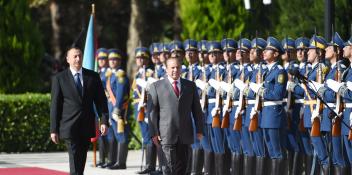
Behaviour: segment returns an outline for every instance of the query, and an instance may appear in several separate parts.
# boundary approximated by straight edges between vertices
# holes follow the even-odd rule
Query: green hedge
[[[53,144],[49,138],[50,134],[50,94],[40,94],[26,93],[28,94],[8,95],[0,94],[0,152],[38,152],[61,151],[66,149],[62,141],[59,145]],[[140,135],[139,126],[135,127],[136,125],[132,116],[129,122],[132,128],[132,131],[137,134],[140,140]],[[130,136],[130,140],[129,149],[137,149],[141,146]]]

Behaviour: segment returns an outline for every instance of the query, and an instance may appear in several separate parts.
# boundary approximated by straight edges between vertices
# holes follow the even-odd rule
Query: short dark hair
[[[73,49],[78,50],[80,50],[82,52],[81,48],[80,48],[77,46],[72,46],[68,47],[68,48],[65,54],[65,59],[68,55],[68,52]]]
[[[179,66],[180,64],[181,66],[181,62],[179,58],[175,57],[171,57],[167,59],[165,64],[167,68],[168,66],[168,62],[171,60],[176,60]]]

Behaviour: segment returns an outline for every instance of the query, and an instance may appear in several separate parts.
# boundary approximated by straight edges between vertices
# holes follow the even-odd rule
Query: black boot
[[[312,167],[313,155],[306,155],[305,158],[305,173],[306,175],[310,175]]]
[[[231,158],[231,175],[242,175],[242,155],[238,154],[232,153]]]
[[[127,143],[120,143],[119,142],[118,147],[117,162],[112,166],[108,168],[110,169],[126,169],[126,162],[128,151],[128,147]]]
[[[226,169],[225,166],[225,154],[223,153],[216,153],[215,156],[215,167],[216,175],[228,175],[230,174],[229,169]]]
[[[204,154],[203,149],[193,149],[192,152],[192,163],[191,174],[194,175],[201,175],[202,173],[203,166],[204,160]]]
[[[291,172],[291,175],[303,174],[302,173],[302,169],[303,155],[301,153],[297,152],[295,152],[293,157],[293,161],[292,168],[290,172]]]
[[[155,171],[156,163],[156,147],[152,144],[146,146],[146,157],[145,161],[146,161],[145,169],[141,170],[142,171],[137,172],[137,174],[147,174],[152,172]]]
[[[265,172],[265,169],[267,169],[265,166],[265,159],[267,158],[263,157],[256,157],[256,161],[255,163],[256,167],[255,169],[256,173],[254,174],[259,175],[267,174]]]
[[[321,172],[321,174],[324,175],[330,175],[330,169],[329,165],[322,165],[320,166],[321,170],[320,168]]]
[[[244,156],[244,160],[243,163],[244,161],[243,168],[243,174],[248,175],[253,175],[255,171],[254,166],[255,168],[255,157],[253,156]]]
[[[338,166],[334,166],[334,173],[332,174],[337,175],[342,175],[347,174],[347,168],[345,167]]]
[[[204,151],[204,175],[214,175],[215,173],[215,168],[214,153],[212,152]]]
[[[293,154],[295,154],[291,151],[286,150],[288,151],[286,151],[286,156],[284,160],[283,161],[284,169],[283,174],[286,175],[290,175],[292,173],[293,161]]]
[[[112,166],[116,163],[117,159],[116,161],[117,155],[117,143],[115,137],[112,137],[110,141],[109,139],[108,146],[108,157],[109,163],[108,163],[104,165],[102,165],[102,168],[108,168]]]
[[[272,159],[271,172],[272,175],[281,175],[282,173],[282,171],[284,167],[281,166],[282,162],[283,159]]]

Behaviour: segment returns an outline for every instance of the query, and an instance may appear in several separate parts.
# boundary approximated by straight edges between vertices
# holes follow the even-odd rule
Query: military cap
[[[108,52],[108,59],[122,59],[122,55],[120,51],[117,49],[112,48],[114,49],[109,49]]]
[[[243,38],[239,40],[238,43],[238,49],[241,49],[243,51],[249,51],[251,48],[251,41],[245,38]]]
[[[268,37],[267,40],[267,44],[265,48],[266,49],[270,50],[274,50],[278,52],[280,53],[278,54],[283,54],[284,52],[284,50],[280,42],[274,37]]]
[[[169,45],[166,43],[160,43],[159,46],[159,50],[158,48],[159,52],[165,52],[169,53],[170,51]]]
[[[305,37],[300,37],[296,39],[295,42],[295,48],[298,49],[304,49],[308,48],[309,44],[309,39]]]
[[[185,52],[184,51],[184,50],[182,42],[176,40],[170,43],[170,52],[179,51]]]
[[[344,42],[341,38],[339,34],[336,32],[335,33],[333,37],[332,36],[332,41],[326,45],[331,46],[337,46],[342,49],[344,46]]]
[[[186,40],[185,40],[183,44],[185,51],[197,51],[197,41],[192,39],[188,39]]]
[[[295,49],[295,40],[289,37],[287,37],[281,41],[282,46],[284,50],[290,50]]]
[[[148,48],[144,47],[137,47],[135,50],[135,57],[138,57],[149,58],[150,56]]]
[[[343,44],[346,46],[352,46],[352,37]]]
[[[207,43],[207,47],[208,53],[215,52],[222,52],[221,47],[221,43],[217,41],[210,41]]]
[[[98,50],[97,48],[96,55],[97,59],[107,59],[108,57],[108,50],[105,48],[99,48]]]
[[[267,44],[265,40],[262,38],[256,38],[252,40],[251,44],[251,48],[264,50]]]
[[[318,48],[321,49],[325,49],[327,45],[327,44],[326,40],[322,37],[321,36],[313,35],[313,36],[310,40],[309,50],[310,49],[314,49]]]
[[[234,51],[237,47],[237,43],[234,39],[228,38],[224,39],[221,41],[221,44],[223,51]]]
[[[160,52],[159,49],[159,43],[152,43],[149,48],[150,52],[152,55],[157,54]]]
[[[199,52],[207,52],[207,42],[209,41],[205,40],[202,40],[198,42],[197,47]]]

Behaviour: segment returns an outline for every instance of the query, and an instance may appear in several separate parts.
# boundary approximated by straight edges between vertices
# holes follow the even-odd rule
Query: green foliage
[[[14,95],[0,95],[0,121],[1,125],[0,130],[0,152],[32,152],[55,151],[62,150],[66,147],[62,144],[56,145],[51,142],[49,137],[50,137],[49,129],[50,125],[49,115],[50,107],[50,95],[46,94],[34,94],[26,93],[28,94]]]
[[[39,86],[39,67],[41,59],[43,55],[43,44],[41,40],[41,34],[32,20],[31,21],[30,11],[26,0],[16,0],[10,1],[4,0],[0,0],[0,67],[0,93],[14,93],[25,92],[37,89]]]
[[[224,34],[227,34],[227,37],[238,37],[243,30],[245,26],[245,21],[248,15],[241,1],[235,1],[213,0],[180,0],[180,16],[182,20],[183,28],[182,38],[193,38],[199,40],[207,38],[210,40],[218,40],[222,39]]]

